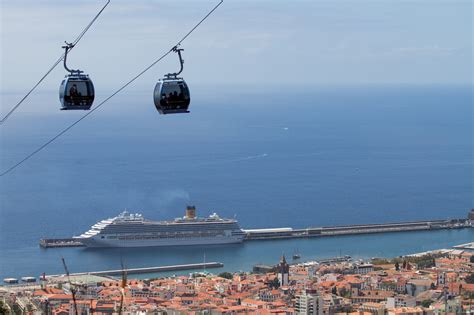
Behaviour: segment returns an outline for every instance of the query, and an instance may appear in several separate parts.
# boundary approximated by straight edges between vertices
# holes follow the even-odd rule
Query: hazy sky
[[[252,84],[258,86],[287,84],[292,85],[383,84],[387,83],[420,84],[472,84],[473,75],[472,54],[472,1],[445,0],[381,1],[318,0],[310,1],[267,1],[225,0],[224,5],[184,43],[185,77],[193,85],[234,84]],[[90,74],[96,86],[106,90],[116,89],[167,50],[201,18],[217,1],[136,0],[132,1],[112,0],[111,4],[70,56],[70,67],[80,69]],[[60,46],[64,40],[72,41],[105,1],[75,1],[1,0],[1,92],[26,91],[62,53]],[[177,56],[170,56],[133,85],[130,89],[149,89],[160,75],[178,69]],[[65,72],[62,67],[58,67],[39,90],[56,90]]]

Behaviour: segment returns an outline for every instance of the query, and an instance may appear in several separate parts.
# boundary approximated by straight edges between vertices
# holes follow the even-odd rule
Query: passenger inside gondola
[[[167,105],[167,99],[166,94],[163,94],[161,95],[160,104],[163,108],[164,107]]]
[[[79,96],[77,89],[77,85],[75,84],[73,84],[73,85],[69,91],[69,95],[72,97]]]
[[[155,87],[155,93],[159,91],[159,94],[155,94],[155,105],[160,106],[161,110],[170,112],[181,111],[186,111],[189,105],[190,101],[189,91],[185,83],[177,82],[163,82]]]
[[[76,83],[75,85],[74,83],[69,91],[70,98],[74,105],[80,105],[80,98],[81,94],[78,91]]]
[[[178,105],[183,102],[185,101],[183,93],[181,91],[178,95],[178,91],[174,90],[176,91],[170,91],[167,96],[166,93],[162,93],[160,101],[160,105],[165,107],[168,108]]]
[[[93,101],[93,92],[92,88],[89,92],[88,82],[75,81],[70,83],[71,87],[67,91],[65,97],[65,101],[71,105],[80,106],[87,105],[91,105]]]

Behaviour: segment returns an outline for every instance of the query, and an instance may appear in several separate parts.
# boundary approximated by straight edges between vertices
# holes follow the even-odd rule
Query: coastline
[[[276,241],[260,240],[227,246],[220,245],[173,248],[129,248],[125,250],[120,248],[94,249],[90,248],[60,248],[53,250],[41,250],[35,245],[3,251],[2,266],[0,278],[14,277],[19,278],[28,275],[38,276],[44,272],[48,274],[60,274],[64,272],[61,263],[61,257],[65,258],[72,273],[85,272],[89,270],[101,270],[120,269],[120,262],[122,258],[128,267],[138,268],[154,265],[170,265],[186,263],[201,263],[205,254],[207,261],[220,261],[226,267],[215,271],[250,271],[253,265],[261,263],[266,264],[274,262],[283,253],[291,254],[297,249],[304,260],[320,259],[345,255],[349,255],[355,259],[366,259],[374,257],[392,257],[451,247],[457,245],[471,242],[474,238],[474,229],[455,230],[440,230],[358,235],[349,235],[327,238],[312,238],[284,239]],[[160,277],[169,273],[159,273]]]

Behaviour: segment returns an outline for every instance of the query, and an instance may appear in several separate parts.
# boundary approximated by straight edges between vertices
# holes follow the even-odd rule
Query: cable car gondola
[[[93,104],[95,93],[93,83],[87,74],[83,74],[83,71],[77,70],[72,70],[67,67],[66,62],[68,52],[74,45],[66,43],[68,45],[61,47],[65,49],[64,62],[64,67],[70,74],[66,75],[60,86],[59,92],[59,96],[61,103],[61,110],[89,110]]]
[[[156,85],[154,91],[154,103],[156,108],[160,114],[189,113],[188,109],[190,102],[190,96],[189,89],[184,79],[178,76],[183,70],[183,60],[181,54],[182,49],[175,48],[174,46],[173,51],[178,53],[181,68],[179,72],[166,74],[164,78],[159,80]]]

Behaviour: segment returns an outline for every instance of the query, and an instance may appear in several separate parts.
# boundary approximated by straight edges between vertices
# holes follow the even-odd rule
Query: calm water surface
[[[394,256],[454,245],[474,240],[474,232],[470,230],[400,233],[319,239],[251,242],[229,246],[98,250],[79,248],[41,250],[37,241],[44,237],[67,237],[82,233],[99,220],[116,215],[125,208],[151,219],[168,219],[181,216],[187,204],[195,204],[201,216],[216,212],[224,217],[236,217],[244,228],[275,227],[296,227],[464,217],[473,206],[472,111],[472,87],[348,87],[321,89],[274,89],[263,93],[248,89],[241,93],[230,90],[217,96],[198,88],[193,89],[192,113],[188,115],[159,116],[152,104],[149,93],[129,93],[116,98],[13,173],[0,179],[0,277],[62,273],[60,257],[65,257],[73,272],[119,268],[121,256],[129,267],[199,262],[204,259],[223,262],[226,270],[249,270],[255,262],[273,263],[283,253],[290,255],[297,250],[307,259],[347,254],[355,257]],[[79,117],[83,112],[59,112],[56,93],[40,93],[30,100],[0,131],[2,170]],[[2,104],[11,104],[19,95],[2,95]]]

